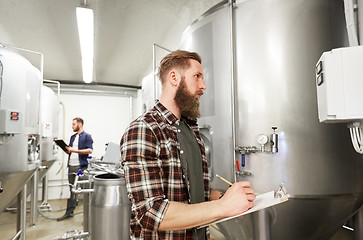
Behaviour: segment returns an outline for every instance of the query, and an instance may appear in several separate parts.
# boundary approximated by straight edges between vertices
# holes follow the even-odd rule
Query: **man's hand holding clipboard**
[[[69,152],[67,148],[68,147],[70,147],[61,139],[55,139],[54,141],[65,153],[69,154]]]

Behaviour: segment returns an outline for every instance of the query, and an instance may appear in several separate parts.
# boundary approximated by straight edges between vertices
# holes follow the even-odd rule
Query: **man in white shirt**
[[[74,184],[75,177],[80,168],[83,172],[87,168],[88,164],[88,155],[92,153],[93,147],[93,140],[90,134],[86,133],[83,129],[83,125],[84,121],[80,118],[74,118],[72,122],[72,128],[75,134],[71,136],[69,146],[66,147],[68,151],[69,155],[68,164],[68,178],[70,185]],[[57,219],[57,222],[74,216],[74,210],[76,206],[76,198],[75,194],[71,192],[71,196],[67,201],[67,209],[65,215]]]

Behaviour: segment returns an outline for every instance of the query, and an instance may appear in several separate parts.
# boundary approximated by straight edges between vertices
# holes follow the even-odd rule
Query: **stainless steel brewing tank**
[[[42,80],[40,75],[40,71],[30,64],[30,62],[18,54],[1,47],[0,48],[0,109],[1,113],[0,150],[0,180],[3,190],[0,200],[0,212],[4,210],[22,188],[32,175],[40,161],[38,144],[39,142],[39,108],[40,88]],[[10,120],[13,114],[19,120]]]
[[[0,151],[2,156],[0,160],[1,166],[0,172],[13,172],[32,169],[39,163],[39,154],[36,150],[39,138],[39,109],[41,80],[40,71],[33,66],[23,57],[15,53],[0,47],[1,77],[0,100],[0,110],[4,113],[2,121],[8,121],[6,128],[12,124],[16,126],[1,132],[0,133]],[[11,113],[18,113],[18,120],[13,121],[9,121]]]
[[[102,174],[94,176],[94,192],[91,201],[91,235],[93,240],[101,240],[106,239],[110,240],[115,239],[129,239],[130,233],[129,231],[130,227],[130,222],[131,206],[127,194],[125,179],[121,176],[112,174]]]
[[[260,149],[257,139],[258,134],[265,134],[270,138],[272,127],[276,125],[279,136],[279,148],[276,154],[258,152],[246,154],[246,165],[241,169],[250,175],[236,177],[237,181],[247,180],[251,182],[256,191],[261,193],[275,189],[282,182],[292,196],[289,202],[240,220],[227,222],[225,228],[230,230],[226,237],[234,239],[327,239],[362,205],[363,191],[363,157],[356,153],[351,144],[347,127],[343,124],[321,124],[318,119],[314,70],[315,64],[322,52],[338,47],[347,46],[343,0],[276,0],[272,1],[260,0],[238,1],[233,10],[233,49],[231,42],[231,18],[229,5],[221,4],[211,9],[187,29],[183,35],[181,48],[198,52],[202,56],[207,88],[201,99],[201,117],[199,121],[200,127],[209,129],[213,172],[234,181],[235,176],[233,171],[236,158],[241,164],[241,154],[234,149],[233,134],[237,148],[255,146]],[[217,179],[213,179],[212,186],[218,189],[226,189],[226,185]],[[246,231],[238,225],[241,221],[245,225],[253,225],[254,231]],[[235,131],[233,128],[232,91],[234,95]],[[270,150],[269,141],[265,149]],[[234,75],[234,85],[230,82]]]
[[[53,90],[46,86],[42,85],[41,87],[39,120],[40,122],[39,126],[40,138],[40,148],[41,154],[40,156],[41,160],[42,168],[39,169],[38,178],[40,181],[46,175],[48,171],[53,165],[57,159],[58,148],[53,140],[58,137],[59,127],[59,107],[60,105],[58,97]],[[30,187],[27,189],[31,189]],[[44,186],[43,189],[44,192]]]
[[[53,90],[43,85],[41,89],[40,112],[40,125],[41,145],[40,150],[41,148],[41,161],[47,161],[56,160],[57,154],[57,148],[53,140],[54,138],[58,137],[59,107],[59,101]]]

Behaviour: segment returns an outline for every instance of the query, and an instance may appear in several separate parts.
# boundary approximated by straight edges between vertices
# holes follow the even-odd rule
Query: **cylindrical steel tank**
[[[257,193],[262,193],[276,189],[282,182],[292,197],[288,202],[251,215],[240,220],[234,220],[221,225],[229,239],[274,239],[278,240],[291,239],[329,239],[362,204],[363,192],[363,157],[354,151],[349,136],[349,132],[345,124],[319,124],[317,106],[314,69],[317,61],[322,53],[333,48],[347,46],[348,42],[345,26],[343,1],[337,0],[243,0],[236,3],[232,11],[229,4],[220,4],[211,9],[184,31],[180,48],[197,52],[201,55],[207,88],[201,100],[201,117],[199,123],[210,142],[213,172],[233,181],[249,180]],[[235,172],[235,159],[241,160],[244,152],[245,165],[236,176]],[[212,176],[212,187],[223,190],[228,186]],[[264,153],[257,138],[261,133],[268,137]],[[277,139],[278,147],[276,153],[272,153],[271,139]],[[277,127],[276,132],[279,136],[272,136],[273,131],[272,127]],[[265,137],[260,137],[259,142],[266,141]]]
[[[53,90],[43,85],[41,89],[40,114],[40,125],[41,145],[40,150],[41,148],[41,161],[48,161],[55,160],[57,156],[57,148],[53,140],[58,136],[59,101]]]
[[[91,199],[91,235],[93,240],[110,239],[129,239],[130,218],[131,210],[130,203],[127,196],[127,192],[125,183],[125,179],[121,176],[107,173],[108,174],[103,174],[94,176],[94,192]]]
[[[42,81],[40,71],[30,64],[31,63],[18,54],[1,47],[0,48],[0,146],[0,180],[3,190],[0,200],[0,212],[4,210],[29,179],[40,162],[39,155],[39,109],[40,89]]]
[[[32,185],[27,188],[32,190],[33,197],[33,201],[32,205],[34,210],[37,201],[35,196],[37,196],[37,186],[42,179],[42,199],[44,204],[47,204],[48,196],[48,176],[46,175],[49,169],[50,169],[57,159],[58,148],[53,140],[58,137],[59,127],[59,117],[60,103],[58,97],[53,90],[46,86],[42,85],[41,87],[39,119],[40,123],[39,125],[40,139],[40,158],[42,167],[38,169],[38,174],[34,175]],[[32,214],[34,221],[36,217],[35,213]]]

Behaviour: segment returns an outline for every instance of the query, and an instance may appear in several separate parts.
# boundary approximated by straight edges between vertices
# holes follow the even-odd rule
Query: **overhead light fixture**
[[[76,12],[78,27],[79,37],[81,50],[82,62],[83,81],[87,83],[92,82],[93,78],[93,70],[94,48],[94,14],[92,9],[80,7],[76,7]]]

